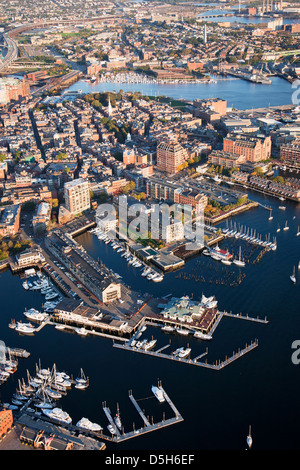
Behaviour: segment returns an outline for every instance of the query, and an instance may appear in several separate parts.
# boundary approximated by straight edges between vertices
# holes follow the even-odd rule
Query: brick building
[[[264,137],[266,136],[250,136],[247,134],[228,134],[226,138],[224,138],[223,143],[223,151],[230,153],[234,155],[243,155],[247,161],[254,162],[266,160],[270,158],[271,154],[271,136]]]
[[[2,438],[11,428],[13,424],[13,415],[11,410],[2,410],[4,411],[0,411],[0,438]]]
[[[180,167],[189,157],[188,151],[177,142],[172,140],[158,142],[157,148],[157,169],[161,171],[165,172],[169,174],[173,174],[179,171]]]
[[[21,80],[13,78],[8,77],[0,78],[0,105],[4,105],[8,103],[13,100],[18,100],[23,97],[30,95],[30,88],[29,84],[25,79]]]

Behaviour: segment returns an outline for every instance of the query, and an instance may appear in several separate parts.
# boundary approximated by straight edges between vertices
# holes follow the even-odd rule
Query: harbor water
[[[114,416],[118,403],[125,432],[144,425],[128,397],[129,389],[146,416],[153,416],[154,422],[173,416],[167,404],[160,404],[151,392],[151,387],[159,380],[184,419],[181,423],[117,444],[107,443],[107,447],[114,450],[131,449],[228,449],[245,450],[249,425],[251,425],[254,449],[298,449],[298,425],[300,409],[297,397],[299,385],[299,366],[292,361],[292,343],[299,339],[300,323],[300,272],[297,268],[300,257],[300,237],[295,236],[300,222],[300,205],[252,192],[249,197],[272,209],[273,220],[269,221],[269,211],[261,206],[234,218],[233,222],[257,231],[263,237],[277,238],[277,250],[260,255],[261,249],[235,239],[224,240],[220,245],[237,255],[240,245],[246,261],[246,267],[226,266],[208,257],[198,256],[186,261],[185,268],[166,274],[162,283],[151,283],[141,276],[141,269],[131,267],[117,252],[88,232],[76,238],[96,260],[100,260],[122,276],[123,281],[136,290],[149,293],[156,297],[172,294],[177,297],[187,295],[198,301],[202,294],[216,296],[219,309],[261,318],[267,317],[268,323],[264,324],[233,318],[222,318],[210,342],[187,337],[163,333],[158,327],[148,326],[142,337],[157,338],[156,350],[172,341],[166,352],[188,344],[192,350],[191,357],[196,357],[207,350],[207,362],[221,361],[253,340],[258,339],[258,347],[219,371],[212,370],[115,348],[111,339],[88,336],[82,337],[74,333],[56,330],[53,325],[47,325],[33,336],[22,336],[7,326],[11,319],[26,321],[22,311],[31,307],[41,309],[43,298],[39,292],[24,291],[20,277],[7,270],[1,274],[1,308],[0,323],[1,339],[9,347],[26,348],[31,354],[28,359],[19,359],[18,369],[0,388],[0,397],[3,402],[9,402],[21,378],[26,378],[26,370],[33,374],[39,359],[43,368],[51,367],[55,363],[58,369],[76,377],[81,367],[89,378],[90,386],[85,390],[72,389],[59,402],[62,409],[70,414],[75,424],[82,416],[102,425],[105,430],[108,423],[102,408],[103,401]],[[289,277],[295,265],[297,281],[294,286]],[[282,230],[287,221],[289,228],[286,232]],[[287,208],[283,211],[278,208],[283,205]]]
[[[227,106],[236,108],[240,110],[273,106],[288,105],[292,105],[292,95],[295,91],[290,82],[278,77],[271,77],[272,85],[255,84],[245,80],[229,78],[225,79],[216,77],[216,83],[186,83],[178,84],[128,83],[106,82],[94,83],[84,80],[80,80],[69,87],[65,92],[77,90],[82,90],[83,93],[110,92],[118,92],[122,90],[125,92],[139,92],[144,95],[157,96],[163,95],[171,98],[188,100],[214,98],[218,97],[227,101]]]

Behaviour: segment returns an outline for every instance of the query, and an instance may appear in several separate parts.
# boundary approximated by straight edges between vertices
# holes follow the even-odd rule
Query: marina
[[[13,343],[19,348],[31,352],[30,356],[25,361],[32,364],[36,357],[32,352],[40,341],[44,342],[49,351],[53,351],[53,338],[57,338],[70,348],[81,347],[84,340],[84,348],[82,360],[83,369],[89,371],[88,375],[93,379],[88,390],[83,391],[75,389],[75,385],[61,393],[62,397],[62,411],[66,410],[76,424],[81,419],[83,413],[93,423],[99,423],[103,428],[103,432],[106,439],[101,439],[111,445],[118,441],[117,435],[113,436],[106,430],[106,426],[94,411],[95,405],[87,403],[85,398],[77,397],[74,403],[68,403],[68,394],[75,392],[83,396],[95,387],[95,380],[99,387],[104,387],[104,394],[109,394],[109,402],[116,403],[120,398],[107,384],[103,384],[103,378],[94,377],[93,371],[88,365],[91,361],[96,369],[100,363],[107,377],[113,377],[104,359],[109,353],[112,363],[117,365],[122,364],[123,369],[118,377],[118,382],[129,389],[135,384],[135,372],[128,370],[128,364],[134,365],[141,368],[141,379],[144,385],[147,381],[149,373],[142,373],[144,367],[151,371],[152,363],[155,359],[157,371],[154,372],[153,383],[159,374],[172,392],[176,406],[184,412],[183,429],[196,410],[179,397],[176,391],[176,380],[171,377],[176,370],[176,377],[180,376],[199,384],[207,370],[223,370],[226,375],[232,376],[234,370],[242,371],[244,361],[237,360],[243,357],[252,371],[251,378],[260,376],[261,370],[257,368],[257,357],[264,357],[270,347],[270,341],[259,327],[268,322],[271,328],[277,328],[287,320],[293,324],[297,324],[297,316],[291,313],[288,317],[278,313],[280,309],[271,292],[280,287],[286,300],[290,294],[290,289],[294,289],[296,298],[298,293],[289,279],[294,265],[298,265],[296,250],[299,237],[296,236],[299,219],[294,217],[298,212],[286,202],[286,211],[277,211],[277,204],[272,200],[258,199],[264,205],[271,205],[273,209],[272,214],[274,219],[270,221],[264,207],[259,207],[256,212],[251,214],[251,223],[249,223],[249,214],[242,214],[235,219],[237,231],[243,233],[240,227],[253,227],[252,232],[256,229],[256,233],[262,234],[261,239],[265,238],[264,233],[270,234],[270,241],[276,234],[277,242],[277,250],[268,250],[268,256],[261,257],[260,261],[263,271],[264,283],[258,283],[258,279],[262,279],[256,265],[252,263],[247,263],[246,268],[246,276],[240,287],[240,296],[234,296],[233,291],[229,292],[224,285],[216,283],[218,274],[225,279],[224,272],[229,276],[230,270],[245,270],[234,265],[228,266],[216,262],[210,257],[201,255],[188,261],[183,269],[173,273],[165,274],[163,283],[152,283],[139,274],[139,268],[135,268],[127,262],[109,244],[99,243],[94,237],[91,245],[92,235],[87,232],[80,235],[77,240],[81,240],[90,253],[94,254],[96,260],[99,256],[104,264],[110,264],[111,268],[130,284],[140,290],[146,289],[154,297],[169,299],[170,292],[177,291],[190,296],[194,293],[195,300],[201,299],[201,291],[205,292],[208,297],[214,295],[218,298],[220,305],[218,310],[219,314],[209,333],[212,338],[207,341],[195,338],[190,332],[187,336],[181,335],[175,331],[179,326],[178,322],[167,319],[162,320],[158,315],[148,315],[153,303],[149,302],[149,309],[144,307],[136,318],[132,339],[138,335],[142,326],[149,328],[149,333],[143,331],[138,341],[148,336],[148,340],[157,339],[157,342],[151,350],[136,349],[140,354],[126,354],[121,346],[115,346],[122,342],[127,347],[125,351],[134,351],[129,346],[129,338],[110,335],[104,336],[92,331],[85,337],[75,334],[65,334],[68,330],[72,333],[74,326],[66,321],[61,332],[55,328],[61,324],[56,321],[51,321],[33,335],[16,335],[13,329],[8,328],[8,323],[12,315],[18,320],[23,319],[25,324],[24,305],[28,305],[27,310],[34,308],[38,311],[43,312],[41,307],[45,302],[44,294],[39,290],[25,290],[21,284],[25,281],[18,276],[13,276],[10,271],[5,271],[1,274],[4,283],[7,278],[12,282],[14,290],[18,292],[18,296],[6,295],[4,290],[4,305],[7,305],[5,310],[3,327],[7,332],[7,342]],[[143,426],[138,433],[126,423],[126,415],[130,407],[121,402],[122,420],[126,427],[124,444],[136,436],[149,436],[149,446],[159,445],[159,433],[150,433],[152,422],[148,417],[148,413],[143,412],[151,426]],[[238,254],[239,245],[242,245],[242,254],[248,257],[247,250],[252,250],[255,254],[265,249],[234,237],[226,237],[219,244],[220,248],[234,255]],[[241,416],[245,416],[243,422],[255,421],[255,444],[259,443],[259,434],[264,427],[263,423],[257,424],[257,419],[250,419],[242,406],[242,402],[237,399],[235,406]],[[217,432],[221,440],[221,433],[217,426],[212,426],[206,418],[207,425],[205,435],[200,431],[201,437],[207,446],[211,445],[213,435]],[[12,394],[12,383],[9,379],[2,387],[4,402],[8,402]],[[172,353],[181,347],[191,349],[190,356],[185,358],[173,357]],[[229,398],[232,392],[230,386],[223,383],[223,374],[217,374],[219,383]],[[73,363],[71,357],[63,359],[63,368],[77,369],[78,365]],[[97,343],[99,354],[96,362],[91,352],[95,339],[99,339]],[[278,226],[283,227],[287,220],[290,230],[275,233]],[[250,287],[255,293],[255,308],[252,296],[246,295],[246,290]],[[268,366],[261,363],[260,367],[264,370],[264,375],[269,376],[270,372]],[[197,331],[186,324],[181,326],[181,330]],[[197,282],[199,269],[206,281]],[[248,397],[248,392],[238,385],[238,391]],[[203,393],[210,393],[211,384],[206,384]],[[136,439],[136,447],[144,448],[143,438],[140,445]],[[264,318],[257,318],[256,312],[263,312]],[[227,416],[227,412],[218,408],[218,413]],[[279,345],[282,341],[279,335],[274,331]],[[70,430],[78,431],[75,425],[68,425]],[[196,445],[190,443],[183,437],[187,447]],[[13,377],[19,377],[23,370],[17,371]],[[241,314],[236,312],[249,310],[250,314]],[[55,264],[51,263],[54,271],[60,272],[59,268],[55,268]],[[168,426],[168,419],[164,419],[162,425]],[[135,399],[142,410],[143,408],[134,393]],[[46,424],[48,418],[43,413],[43,420]],[[196,392],[190,391],[191,395],[196,399]],[[46,353],[43,360],[53,354]],[[200,363],[198,367],[187,367],[187,365],[196,365]],[[171,345],[166,338],[166,333],[171,340]],[[250,399],[249,408],[254,412]],[[275,274],[270,281],[275,265]],[[238,352],[228,354],[232,349]],[[138,385],[139,395],[143,396]],[[250,338],[259,338],[251,342]],[[163,327],[169,327],[163,332]],[[231,364],[235,367],[225,367]],[[276,402],[276,396],[271,399]],[[26,416],[32,416],[29,411]],[[169,431],[172,435],[172,425]],[[114,341],[113,348],[110,340]],[[18,337],[18,344],[14,343]],[[255,354],[248,353],[255,350]],[[81,403],[81,410],[77,409]],[[129,271],[132,277],[127,276]],[[245,320],[239,323],[238,319]],[[131,430],[127,434],[127,428]],[[186,277],[187,281],[183,282]]]

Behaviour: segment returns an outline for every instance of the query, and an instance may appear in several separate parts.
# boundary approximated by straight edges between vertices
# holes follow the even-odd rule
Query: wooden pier
[[[138,404],[132,394],[132,392],[130,392],[129,397],[134,406],[138,412],[140,416],[144,422],[145,426],[150,426],[150,424],[147,418],[146,417]]]
[[[263,319],[262,319],[258,317],[254,318],[255,317],[250,317],[248,314],[244,315],[242,313],[234,314],[232,312],[228,312],[224,311],[225,312],[219,312],[221,316],[225,316],[229,317],[242,319],[254,322],[262,323],[266,324],[270,322],[266,319],[266,317]]]
[[[107,418],[110,423],[113,427],[118,437],[120,436],[120,434],[119,430],[114,422],[113,418],[112,418],[110,410],[105,406],[103,406],[103,410],[106,415]]]
[[[237,353],[234,352],[231,357],[227,357],[222,361],[220,360],[214,363],[203,362],[197,361],[202,357],[207,354],[207,351],[192,359],[190,358],[180,358],[171,353],[170,355],[159,352],[162,349],[155,351],[147,351],[142,349],[134,348],[128,345],[124,345],[117,343],[114,344],[114,348],[115,347],[139,353],[161,358],[166,359],[172,360],[178,362],[194,365],[215,370],[219,370],[223,368],[237,359],[241,357],[252,350],[258,346],[258,340],[253,340],[255,341],[251,341],[250,345],[246,345],[243,349],[239,349]]]

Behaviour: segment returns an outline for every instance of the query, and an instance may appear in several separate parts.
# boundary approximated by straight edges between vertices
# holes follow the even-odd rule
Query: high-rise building
[[[169,174],[173,174],[179,171],[181,166],[189,157],[187,150],[183,147],[177,142],[172,140],[158,142],[157,148],[157,169],[161,171],[165,172]]]
[[[10,77],[4,77],[0,79],[0,105],[6,104],[13,100],[18,100],[23,97],[30,95],[30,88],[29,84],[25,79],[21,80]]]
[[[84,180],[83,178],[79,178],[69,182],[65,183],[64,188],[65,204],[67,209],[72,215],[76,215],[81,213],[86,210],[90,209],[90,194],[89,185],[88,181]]]

